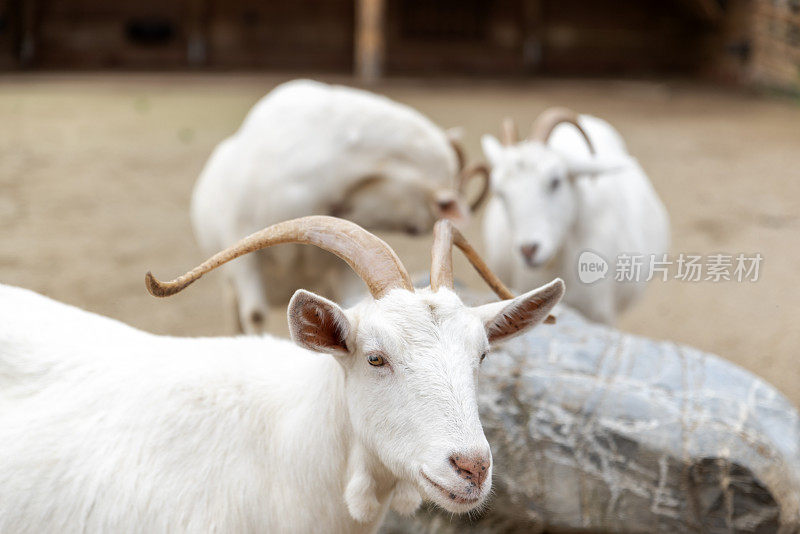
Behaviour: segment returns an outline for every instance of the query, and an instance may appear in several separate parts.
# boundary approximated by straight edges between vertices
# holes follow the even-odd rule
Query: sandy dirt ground
[[[215,273],[171,300],[155,300],[144,290],[143,275],[149,269],[162,278],[171,278],[201,261],[189,224],[188,209],[192,185],[215,144],[234,131],[251,105],[282,79],[277,77],[205,75],[26,76],[0,77],[0,282],[21,286],[153,332],[180,335],[224,335],[234,332],[233,314],[222,297],[221,275]],[[800,285],[797,280],[800,255],[800,107],[796,102],[744,95],[684,84],[645,82],[542,81],[517,84],[458,82],[425,83],[397,80],[375,88],[422,111],[443,126],[463,126],[471,159],[480,158],[479,135],[496,131],[502,116],[513,115],[525,126],[546,106],[559,104],[604,117],[617,126],[649,174],[672,216],[672,253],[761,253],[763,257],[759,282],[652,282],[645,296],[620,319],[622,330],[687,344],[720,354],[763,376],[800,405],[800,365],[796,348],[800,340]],[[428,267],[429,238],[412,239],[386,235],[411,271]],[[274,310],[270,325],[275,334],[286,335],[284,310]],[[459,259],[459,276],[478,286],[468,266]],[[475,220],[468,235],[480,245],[480,224]]]

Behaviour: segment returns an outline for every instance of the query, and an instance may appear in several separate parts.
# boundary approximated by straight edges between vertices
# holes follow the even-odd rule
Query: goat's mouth
[[[536,270],[544,268],[549,268],[555,266],[559,260],[560,254],[558,253],[547,255],[538,255],[534,258],[528,258],[520,254],[521,261],[525,268],[532,270]]]
[[[537,259],[527,258],[523,256],[522,260],[525,266],[529,269],[537,269],[545,265],[548,262]]]
[[[425,482],[448,500],[461,505],[474,506],[482,501],[482,497],[479,493],[477,496],[465,495],[463,493],[448,489],[435,481],[422,470],[420,470],[420,475]]]

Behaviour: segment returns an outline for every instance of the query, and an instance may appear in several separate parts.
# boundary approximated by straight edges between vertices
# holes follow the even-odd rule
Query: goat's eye
[[[551,179],[549,186],[549,188],[551,192],[555,192],[559,187],[561,184],[561,180],[557,177],[555,177]]]
[[[368,363],[372,366],[379,367],[385,365],[385,360],[383,356],[376,353],[372,353],[367,356]]]
[[[481,354],[480,359],[480,363],[482,363],[486,357],[487,355],[487,353],[485,352]]]

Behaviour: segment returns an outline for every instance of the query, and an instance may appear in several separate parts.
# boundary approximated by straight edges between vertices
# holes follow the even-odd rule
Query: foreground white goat
[[[484,186],[488,186],[488,173],[483,165],[464,169],[463,151],[443,131],[423,115],[409,107],[365,91],[299,79],[276,87],[252,108],[238,131],[216,148],[197,182],[192,201],[192,221],[196,237],[205,254],[210,254],[267,225],[305,215],[332,215],[345,218],[373,231],[386,230],[418,234],[429,232],[437,218],[446,217],[460,222],[470,215],[461,194],[471,176],[484,176]],[[354,279],[346,268],[318,250],[300,247],[284,247],[276,254],[273,250],[250,256],[224,269],[235,299],[241,329],[250,334],[264,329],[269,305],[285,304],[295,289],[302,286],[340,300],[351,291]],[[482,201],[483,192],[473,206]]]
[[[516,144],[516,128],[509,120],[504,124],[505,134],[504,145],[488,134],[482,138],[483,150],[492,168],[492,195],[488,204],[483,226],[488,265],[502,278],[519,291],[536,287],[544,280],[557,276],[563,277],[569,288],[564,300],[592,320],[612,324],[617,316],[643,289],[651,255],[666,253],[669,242],[669,225],[667,212],[638,162],[630,156],[620,135],[606,121],[586,115],[579,116],[562,108],[550,108],[537,119],[530,138]],[[609,264],[605,278],[590,284],[582,283],[579,278],[579,258],[585,250],[598,254]],[[638,282],[616,282],[614,265],[620,253],[643,255],[642,276]]]
[[[518,298],[467,308],[452,291],[451,242],[462,248],[491,284],[499,286],[460,235],[441,222],[434,243],[431,288],[415,291],[402,264],[385,243],[352,223],[326,217],[311,217],[268,227],[174,281],[162,284],[148,275],[148,289],[159,297],[175,293],[213,268],[250,251],[286,242],[312,244],[340,255],[366,282],[373,296],[348,311],[303,289],[293,296],[287,313],[294,343],[270,337],[191,339],[156,336],[17,288],[0,285],[0,533],[83,532],[223,532],[375,532],[390,502],[401,512],[413,512],[423,494],[448,511],[459,513],[481,506],[491,489],[492,457],[478,417],[475,392],[478,368],[490,345],[520,333],[544,319],[564,291],[560,280]]]

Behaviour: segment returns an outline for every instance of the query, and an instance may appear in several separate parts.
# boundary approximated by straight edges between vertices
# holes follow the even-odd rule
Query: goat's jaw
[[[454,513],[466,513],[482,505],[486,499],[491,489],[491,472],[482,486],[471,490],[463,483],[452,486],[446,483],[438,481],[426,473],[424,469],[419,470],[419,484],[428,499],[447,511]]]

